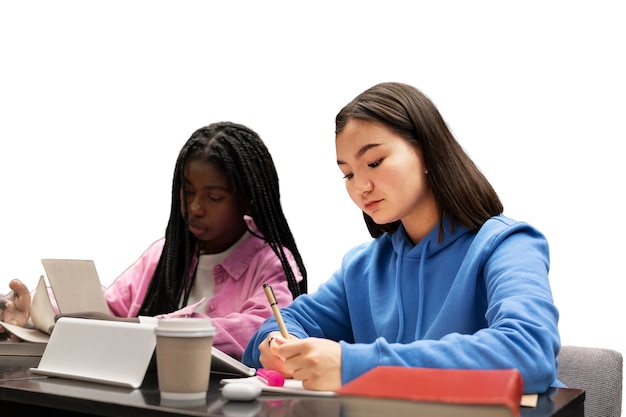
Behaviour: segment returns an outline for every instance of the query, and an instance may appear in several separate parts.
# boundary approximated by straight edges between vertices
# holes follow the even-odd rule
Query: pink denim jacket
[[[214,338],[214,346],[237,359],[241,359],[245,347],[252,335],[265,320],[273,314],[263,289],[264,282],[270,284],[281,307],[289,305],[293,300],[280,260],[265,241],[251,234],[250,237],[244,241],[221,263],[214,267],[214,296],[207,302],[205,314],[193,311],[196,305],[191,305],[165,316],[172,317],[207,316],[211,318],[217,332]],[[161,238],[149,246],[139,259],[118,277],[105,291],[105,296],[112,313],[119,317],[136,317],[159,260],[166,239]],[[290,251],[284,249],[298,282],[302,280],[302,276]],[[190,273],[195,270],[198,259],[194,255]],[[258,233],[251,218],[246,218],[251,229]]]

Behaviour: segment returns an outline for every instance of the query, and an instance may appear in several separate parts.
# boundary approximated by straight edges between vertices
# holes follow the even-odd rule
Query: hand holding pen
[[[279,371],[283,376],[288,377],[293,376],[284,367],[283,359],[273,353],[272,341],[276,338],[272,334],[278,336],[276,337],[287,339],[289,335],[280,312],[275,295],[270,285],[264,283],[263,287],[274,315],[277,321],[281,335],[279,337],[277,332],[271,332],[267,339],[267,342],[264,340],[259,347],[260,353],[260,357],[259,359],[265,368]],[[275,342],[274,345],[278,345]]]
[[[259,359],[265,369],[278,371],[283,377],[299,379],[303,381],[303,388],[315,390],[334,390],[341,386],[341,345],[335,341],[318,338],[309,338],[298,340],[291,335],[291,343],[286,343],[278,338],[273,347],[271,332],[266,345],[264,340],[259,348],[261,354]],[[284,322],[271,286],[264,283],[263,287],[279,327],[282,338],[286,339],[290,338]],[[296,369],[299,375],[293,374]],[[280,357],[277,351],[281,351]]]

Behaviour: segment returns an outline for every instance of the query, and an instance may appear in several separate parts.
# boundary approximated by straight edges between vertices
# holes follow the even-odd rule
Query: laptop
[[[68,314],[84,312],[95,312],[111,314],[110,310],[106,301],[96,268],[93,260],[63,259],[41,259],[42,263],[59,309],[62,314]]]

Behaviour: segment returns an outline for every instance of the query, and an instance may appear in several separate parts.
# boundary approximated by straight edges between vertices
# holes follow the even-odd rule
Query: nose
[[[201,204],[195,200],[195,199],[190,202],[189,207],[189,211],[191,215],[196,216],[200,216],[204,213],[203,212]]]
[[[372,190],[373,186],[372,182],[367,177],[363,176],[358,178],[355,182],[356,183],[355,188],[356,191],[361,194],[366,193]]]

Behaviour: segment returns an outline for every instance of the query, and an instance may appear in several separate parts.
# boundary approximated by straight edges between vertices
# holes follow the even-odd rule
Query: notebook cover
[[[507,407],[514,416],[519,415],[520,402],[523,392],[523,381],[520,373],[517,369],[486,370],[416,368],[389,366],[379,366],[342,386],[336,393],[341,396],[355,396],[385,399],[408,400],[422,402],[427,402],[472,405],[497,405]]]

